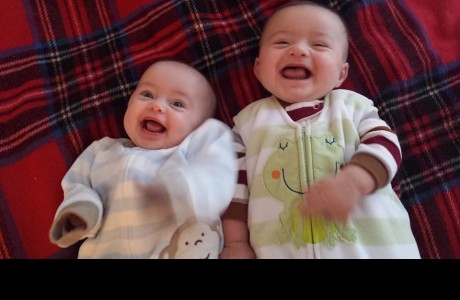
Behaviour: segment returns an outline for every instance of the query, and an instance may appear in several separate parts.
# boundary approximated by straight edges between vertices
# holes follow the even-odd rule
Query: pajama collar
[[[310,117],[317,114],[318,113],[322,110],[324,106],[324,102],[321,100],[315,100],[311,101],[298,103],[295,103],[286,107],[285,109],[290,118],[295,122],[296,122],[302,119]]]

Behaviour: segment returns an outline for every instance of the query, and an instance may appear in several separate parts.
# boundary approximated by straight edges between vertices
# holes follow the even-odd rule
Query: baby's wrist
[[[350,164],[345,166],[341,172],[344,179],[348,187],[354,187],[357,192],[362,196],[368,195],[374,191],[376,187],[376,182],[372,175],[365,169],[358,165]]]

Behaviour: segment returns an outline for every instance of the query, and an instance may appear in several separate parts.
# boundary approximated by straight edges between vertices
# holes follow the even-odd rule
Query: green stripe
[[[376,246],[413,244],[415,241],[411,231],[407,220],[395,219],[361,219],[352,221],[352,228],[356,233],[357,237],[356,244],[371,246]],[[276,234],[281,230],[280,228],[279,221],[275,220],[273,221],[265,222],[251,225],[251,242],[255,248],[271,245],[284,244],[290,242],[282,239],[283,234]]]
[[[357,233],[357,242],[364,245],[371,245],[375,246],[388,245],[392,245],[414,243],[414,238],[410,229],[410,225],[407,220],[395,219],[361,219],[357,220],[353,220],[353,226]]]

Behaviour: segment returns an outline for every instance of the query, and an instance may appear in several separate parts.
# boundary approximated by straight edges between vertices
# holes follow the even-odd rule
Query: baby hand
[[[253,250],[248,243],[244,242],[236,242],[229,245],[226,245],[220,254],[219,258],[222,259],[254,259],[256,258],[255,254]]]
[[[341,171],[334,176],[327,177],[313,184],[311,188],[304,193],[304,199],[299,208],[304,216],[315,215],[321,215],[329,220],[344,223],[346,222],[354,206],[367,194],[373,190],[375,183],[372,177],[367,171],[360,167],[355,165],[348,165]]]

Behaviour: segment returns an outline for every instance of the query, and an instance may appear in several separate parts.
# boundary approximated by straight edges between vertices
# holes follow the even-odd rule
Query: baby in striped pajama
[[[397,137],[379,115],[372,101],[352,91],[337,89],[348,76],[348,36],[345,23],[336,13],[328,8],[309,2],[288,4],[274,13],[265,25],[260,41],[259,56],[255,59],[254,74],[272,96],[251,103],[234,118],[234,132],[239,165],[238,183],[232,203],[223,218],[225,245],[220,258],[420,258],[419,251],[411,230],[408,214],[390,184],[402,159],[400,146]]]
[[[50,232],[50,241],[61,247],[67,247],[85,238],[79,250],[78,258],[217,258],[223,244],[220,217],[231,201],[236,181],[236,169],[231,128],[212,117],[215,111],[216,101],[212,88],[204,76],[190,66],[174,61],[159,61],[145,71],[129,101],[124,118],[124,127],[129,138],[114,139],[106,137],[92,143],[76,160],[63,179],[64,200],[57,210]]]

